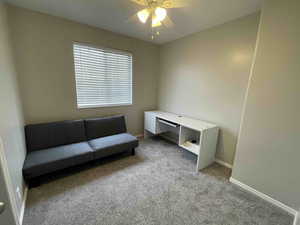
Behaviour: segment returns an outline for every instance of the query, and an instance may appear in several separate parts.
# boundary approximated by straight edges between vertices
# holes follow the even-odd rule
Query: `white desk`
[[[219,128],[215,125],[207,122],[171,113],[164,112],[160,111],[145,111],[144,130],[144,137],[146,138],[153,135],[158,135],[170,131],[177,136],[174,140],[179,146],[197,155],[197,171],[198,171],[208,166],[215,161],[216,145],[217,145],[218,133]]]

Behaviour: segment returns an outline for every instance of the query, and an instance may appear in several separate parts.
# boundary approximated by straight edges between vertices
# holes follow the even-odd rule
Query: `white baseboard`
[[[22,204],[20,212],[19,220],[19,224],[21,225],[23,224],[23,220],[25,211],[26,203],[28,191],[28,186],[27,188],[26,186],[24,191]]]
[[[215,162],[228,168],[232,169],[234,167],[232,165],[223,161],[219,159],[215,159]]]
[[[276,200],[265,194],[261,192],[260,192],[253,188],[231,177],[230,180],[230,182],[240,187],[245,190],[246,190],[263,199],[284,210],[290,214],[296,217],[297,215],[297,211],[294,209],[277,200]]]

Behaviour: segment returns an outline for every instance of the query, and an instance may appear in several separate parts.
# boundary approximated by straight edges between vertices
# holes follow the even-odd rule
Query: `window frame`
[[[128,106],[132,106],[134,103],[133,99],[134,93],[134,80],[133,82],[134,74],[133,70],[134,64],[134,60],[133,53],[129,51],[125,50],[118,49],[106,47],[104,46],[93,44],[83,42],[73,41],[72,44],[73,65],[74,76],[76,100],[76,105],[77,109],[83,109],[102,108],[117,107]],[[97,105],[95,104],[91,105],[79,106],[78,101],[77,83],[76,76],[75,64],[74,45],[77,45],[75,44],[87,46],[89,47],[101,49],[112,53],[117,53],[125,55],[131,56],[131,75],[130,73],[131,79],[131,99],[130,103],[126,103],[108,104],[103,104]]]

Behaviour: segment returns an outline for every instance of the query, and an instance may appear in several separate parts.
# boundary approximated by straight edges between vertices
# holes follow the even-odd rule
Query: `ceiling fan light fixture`
[[[155,13],[157,20],[162,21],[166,18],[167,14],[167,13],[166,9],[161,7],[157,7],[155,10]]]
[[[157,16],[153,15],[152,20],[152,27],[155,28],[153,27],[158,27],[162,25],[161,23],[161,19],[160,21]]]
[[[146,23],[148,18],[149,18],[150,13],[148,9],[146,9],[139,11],[137,14],[139,19],[142,23]]]
[[[151,38],[154,39],[155,35],[159,35],[161,33],[157,30],[161,29],[159,27],[164,25],[164,26],[169,28],[173,26],[174,24],[167,14],[167,9],[178,8],[186,7],[185,6],[184,1],[189,1],[187,0],[131,0],[129,1],[134,2],[140,6],[144,7],[145,8],[135,14],[138,18],[138,20],[142,23],[151,25]],[[149,23],[146,22],[149,21]]]

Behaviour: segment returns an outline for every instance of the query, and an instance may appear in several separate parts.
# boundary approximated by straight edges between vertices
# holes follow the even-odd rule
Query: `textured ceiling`
[[[168,14],[174,23],[173,27],[162,27],[160,31],[160,35],[151,41],[150,25],[141,24],[134,15],[139,10],[144,8],[128,0],[7,0],[5,1],[14,5],[65,18],[82,23],[101,28],[125,35],[160,44],[168,42],[198,31],[221,24],[226,22],[255,12],[259,10],[261,6],[262,0],[186,0],[187,8],[168,9]]]

